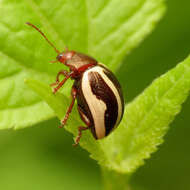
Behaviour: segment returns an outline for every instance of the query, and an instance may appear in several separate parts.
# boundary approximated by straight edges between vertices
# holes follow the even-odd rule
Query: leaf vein
[[[8,73],[5,75],[1,77],[0,76],[0,80],[3,80],[10,77],[20,74],[22,71],[23,70],[16,70],[14,71],[13,71],[9,73]]]
[[[24,105],[14,106],[6,106],[6,110],[5,108],[0,108],[0,111],[7,111],[17,109],[21,109],[26,107],[30,107],[31,106],[45,101],[42,101],[38,99],[39,100],[36,100]]]
[[[106,42],[104,41],[108,41],[111,37],[112,39],[112,36],[116,34],[118,31],[119,30],[123,27],[125,27],[125,24],[126,26],[128,22],[126,22],[127,19],[129,20],[133,18],[134,17],[135,17],[136,13],[140,14],[139,13],[143,8],[146,4],[147,3],[143,3],[147,0],[143,0],[131,13],[131,14],[127,16],[129,17],[122,20],[119,25],[115,25],[115,27],[110,30],[102,36],[100,40],[96,41],[96,43],[99,47],[100,46]]]
[[[50,22],[50,21],[47,17],[43,12],[37,5],[33,0],[24,0],[27,1],[30,6],[38,17],[41,19],[42,23],[44,26],[48,26],[48,28],[49,30],[47,31],[51,33],[51,37],[52,36],[56,37],[60,43],[62,47],[63,46],[64,48],[65,44],[63,40],[60,36],[58,32],[55,29]]]
[[[50,75],[51,74],[53,77],[53,74],[51,73],[49,73],[48,74],[44,71],[37,70],[31,67],[26,67],[28,66],[22,63],[22,62],[18,60],[14,57],[10,56],[8,53],[1,50],[0,49],[0,53],[1,53],[8,58],[12,60],[23,69],[25,69],[29,71],[29,70],[33,71],[37,73],[42,73],[43,74]]]
[[[100,7],[100,9],[91,17],[94,19],[100,16],[102,16],[100,15],[104,12],[105,8],[109,6],[109,5],[112,1],[113,0],[108,0],[103,4],[104,5]]]

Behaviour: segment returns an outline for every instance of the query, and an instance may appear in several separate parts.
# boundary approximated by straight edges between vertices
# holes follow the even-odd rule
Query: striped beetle
[[[78,109],[79,114],[82,120],[87,126],[78,126],[78,135],[75,141],[74,146],[78,144],[82,135],[83,130],[91,129],[91,131],[95,139],[101,139],[108,135],[112,131],[116,128],[120,122],[122,118],[124,109],[124,101],[122,91],[119,83],[114,74],[103,65],[99,63],[93,58],[84,54],[73,51],[66,50],[66,51],[60,53],[52,43],[48,39],[43,32],[34,25],[30,23],[25,23],[37,30],[55,50],[58,55],[55,62],[59,62],[69,67],[69,72],[65,70],[60,71],[57,75],[55,83],[51,84],[51,86],[57,86],[53,89],[53,93],[56,93],[64,84],[69,78],[75,80],[71,90],[72,100],[70,105],[63,120],[61,120],[61,127],[65,125],[68,119],[71,112],[76,99],[77,99]],[[66,77],[60,82],[59,78],[62,74]]]

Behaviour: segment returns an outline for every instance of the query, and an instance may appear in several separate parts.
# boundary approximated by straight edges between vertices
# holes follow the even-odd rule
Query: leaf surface
[[[56,55],[52,49],[37,32],[25,25],[26,21],[34,24],[47,34],[48,38],[55,44],[58,49],[63,50],[66,45],[71,49],[92,55],[101,62],[109,66],[110,69],[114,71],[119,67],[124,56],[128,53],[144,39],[147,34],[151,32],[157,22],[162,16],[165,9],[163,0],[126,0],[121,2],[117,0],[90,0],[86,1],[82,0],[58,0],[54,1],[48,0],[21,0],[17,1],[9,0],[0,0],[0,32],[0,87],[1,91],[0,100],[0,129],[27,127],[38,122],[51,118],[55,115],[50,108],[34,93],[24,84],[24,78],[32,78],[47,84],[54,82],[56,74],[60,69],[66,69],[62,64],[49,64],[49,61],[54,60]],[[71,83],[64,86],[64,93],[68,98]],[[62,109],[65,110],[65,104]]]
[[[125,111],[122,122],[114,132],[102,140],[95,141],[89,132],[84,132],[83,137],[81,140],[81,146],[88,150],[93,158],[95,159],[103,166],[121,173],[131,173],[138,167],[144,163],[144,159],[149,158],[151,153],[157,150],[157,146],[163,142],[163,137],[169,128],[169,124],[173,121],[175,115],[179,113],[181,109],[181,105],[188,96],[190,88],[190,55],[186,60],[178,64],[175,68],[158,78],[133,101],[125,107]],[[62,103],[63,98],[59,99],[51,93],[46,85],[38,81],[30,80],[30,79],[26,81],[28,85],[42,97],[55,111],[59,117],[61,119],[65,112],[65,110],[60,114],[58,105],[63,105],[66,103]],[[81,122],[77,119],[70,119],[67,129],[76,136],[77,133],[76,126]],[[57,101],[57,104],[52,106],[52,102]],[[47,95],[49,90],[50,99]],[[75,122],[79,123],[75,126]]]

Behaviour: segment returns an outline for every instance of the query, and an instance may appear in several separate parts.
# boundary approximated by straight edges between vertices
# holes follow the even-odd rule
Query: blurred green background
[[[87,189],[96,190],[101,189],[101,176],[99,168],[95,161],[91,160],[88,156],[88,153],[79,147],[75,148],[72,147],[73,140],[71,135],[57,127],[60,122],[55,119],[41,123],[33,127],[16,131],[0,131],[0,189],[5,190],[19,189],[20,190],[41,190],[45,189],[48,190],[52,189],[57,190],[65,189],[74,190],[81,189],[85,190]],[[123,66],[117,74],[118,78],[122,81],[122,78],[127,75],[127,81],[123,84],[126,100],[130,101],[137,95],[158,76],[164,73],[186,57],[190,51],[190,0],[168,0],[167,5],[168,9],[164,17],[150,36],[146,38],[144,42],[127,57]],[[131,181],[133,188],[139,190],[168,190],[169,188],[175,190],[186,190],[190,189],[189,177],[190,165],[190,142],[189,138],[190,134],[190,129],[189,125],[190,121],[189,113],[190,109],[190,97],[183,106],[182,111],[171,125],[171,129],[165,138],[165,141],[157,152],[153,154],[151,159],[147,160],[145,165],[137,170]],[[152,59],[157,60],[152,63]]]

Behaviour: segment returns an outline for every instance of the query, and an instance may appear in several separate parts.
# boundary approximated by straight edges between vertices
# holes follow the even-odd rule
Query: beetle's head
[[[67,61],[71,59],[72,59],[72,58],[75,53],[74,51],[70,51],[66,50],[68,51],[63,52],[57,55],[59,56],[56,57],[57,61],[58,61],[66,65],[67,65]]]

